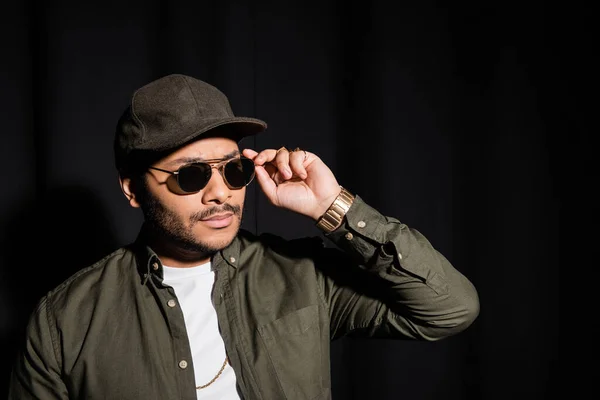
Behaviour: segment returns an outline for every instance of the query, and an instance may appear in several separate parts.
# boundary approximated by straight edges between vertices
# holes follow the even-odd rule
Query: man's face
[[[191,194],[177,194],[170,190],[167,181],[171,174],[153,169],[148,170],[146,178],[146,194],[138,199],[147,223],[166,240],[163,244],[173,247],[175,252],[182,251],[196,253],[211,254],[228,246],[236,235],[241,224],[242,213],[246,189],[230,189],[217,169],[213,168],[209,182],[201,191]],[[176,151],[151,166],[174,172],[182,165],[201,161],[230,158],[239,156],[239,149],[236,142],[230,139],[219,137],[211,137],[198,140]]]

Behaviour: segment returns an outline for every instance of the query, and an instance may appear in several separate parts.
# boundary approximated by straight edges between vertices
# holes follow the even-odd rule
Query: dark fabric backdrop
[[[333,391],[336,399],[543,399],[557,394],[574,364],[561,364],[587,346],[576,339],[562,346],[569,334],[559,326],[559,277],[564,244],[560,229],[563,194],[591,179],[587,120],[593,108],[586,98],[594,49],[589,34],[590,11],[572,4],[566,9],[535,2],[482,4],[472,1],[449,7],[429,0],[408,5],[385,1],[159,1],[47,2],[31,0],[4,4],[0,26],[2,45],[1,104],[2,116],[0,224],[0,326],[3,368],[0,389],[5,390],[10,366],[28,316],[40,296],[77,270],[135,238],[142,217],[129,207],[119,190],[112,152],[114,126],[134,89],[167,73],[185,73],[212,83],[228,94],[235,113],[268,121],[269,131],[241,143],[256,149],[300,146],[321,156],[345,186],[382,211],[421,231],[456,267],[475,283],[481,298],[481,314],[473,326],[460,335],[436,343],[343,339],[334,343],[332,351]],[[255,232],[271,231],[288,238],[320,234],[310,221],[270,206],[255,186],[249,188],[244,227]],[[569,327],[593,344],[594,317],[571,308],[568,315]],[[572,272],[584,286],[574,303],[592,301],[595,286],[583,264],[574,263]],[[583,235],[575,252],[587,252]],[[582,387],[569,383],[571,395]],[[579,326],[577,315],[587,321]]]

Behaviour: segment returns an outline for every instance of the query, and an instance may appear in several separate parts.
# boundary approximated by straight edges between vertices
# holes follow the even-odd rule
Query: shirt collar
[[[231,266],[237,269],[240,261],[240,238],[236,234],[236,236],[230,245],[218,252],[213,258],[213,262],[214,268],[218,267],[220,263],[225,262]]]
[[[137,263],[138,271],[144,285],[151,276],[155,276],[162,280],[163,276],[162,264],[158,256],[147,244],[144,233],[144,227],[143,225],[133,245]],[[214,254],[211,260],[212,264],[212,269],[215,270],[225,263],[237,269],[240,261],[240,239],[236,236],[230,245]]]

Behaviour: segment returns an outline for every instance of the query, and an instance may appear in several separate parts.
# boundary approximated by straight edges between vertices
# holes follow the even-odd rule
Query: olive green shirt
[[[212,297],[225,347],[236,375],[238,392],[243,399],[331,399],[330,341],[345,335],[425,340],[437,340],[460,332],[469,326],[480,312],[477,291],[466,277],[458,271],[417,231],[392,218],[383,216],[357,196],[342,226],[328,236],[337,247],[326,247],[318,237],[288,241],[272,235],[256,236],[242,230],[230,245],[213,256],[212,265],[215,272],[215,282]],[[191,353],[182,311],[172,288],[162,284],[162,265],[155,253],[145,245],[141,234],[132,245],[119,249],[93,265],[78,272],[42,298],[28,325],[25,346],[13,369],[8,399],[120,399],[193,400],[197,398]]]

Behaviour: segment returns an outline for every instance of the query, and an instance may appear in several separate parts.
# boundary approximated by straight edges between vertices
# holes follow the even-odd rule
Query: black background
[[[595,383],[596,328],[594,305],[596,286],[594,221],[587,210],[596,204],[591,194],[596,182],[592,169],[591,125],[596,112],[594,83],[596,46],[591,35],[591,9],[579,3],[550,5],[539,2],[464,2],[450,6],[438,2],[250,1],[200,1],[42,2],[5,3],[2,11],[0,97],[2,116],[0,223],[0,326],[3,372],[0,381],[5,392],[12,360],[29,313],[41,295],[74,272],[135,238],[142,216],[129,207],[119,190],[112,152],[113,129],[132,92],[147,82],[169,73],[184,73],[209,82],[227,94],[236,115],[260,117],[270,125],[266,132],[241,143],[256,149],[300,146],[317,154],[333,169],[340,183],[383,212],[421,231],[478,288],[482,312],[474,324],[460,335],[436,343],[341,339],[332,348],[333,393],[336,399],[540,399],[566,393],[573,397]],[[249,188],[243,227],[256,232],[269,231],[288,238],[319,234],[311,221],[270,206],[254,184]],[[577,370],[586,362],[592,363],[586,374]]]

